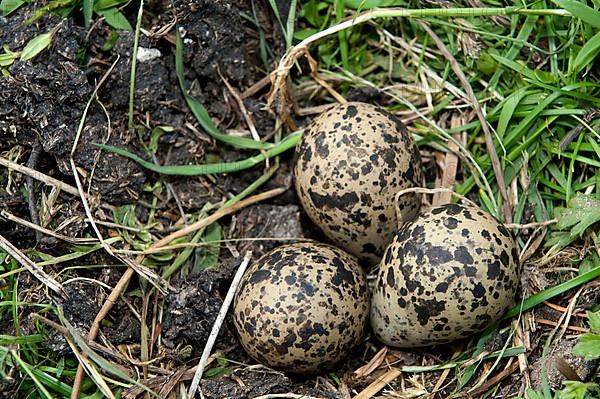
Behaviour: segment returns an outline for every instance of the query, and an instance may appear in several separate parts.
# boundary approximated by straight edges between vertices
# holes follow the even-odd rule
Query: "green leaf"
[[[108,8],[110,9],[101,10],[97,11],[99,15],[103,16],[108,24],[112,27],[118,30],[132,31],[133,29],[130,23],[120,11],[116,8]]]
[[[568,208],[564,208],[560,207],[555,209],[555,216],[558,220],[555,226],[557,230],[565,230],[570,228],[570,237],[574,239],[581,237],[588,227],[600,220],[600,200],[590,195],[579,194],[570,200],[568,204]]]
[[[230,373],[233,367],[229,366],[227,367],[217,367],[211,368],[205,371],[204,376],[206,378],[214,378],[218,377],[223,376]]]
[[[27,2],[23,0],[2,0],[0,3],[0,9],[5,17],[6,16],[7,16],[16,10],[21,6]]]
[[[308,29],[303,29],[295,32],[294,35],[294,39],[301,41],[314,34],[318,32],[319,30],[315,28],[306,28]]]
[[[532,399],[545,399],[545,397],[543,393],[540,393],[530,388],[526,390],[526,392],[527,398]]]
[[[0,54],[0,67],[6,67],[12,65],[15,59],[19,58],[19,54],[17,52],[13,52],[7,47],[9,46],[4,46],[4,53]]]
[[[580,19],[584,22],[596,28],[600,28],[600,12],[588,6],[582,1],[570,0],[553,0],[556,4],[570,12],[574,16]]]
[[[37,36],[31,40],[30,40],[21,53],[20,60],[23,61],[29,60],[36,56],[50,45],[52,40],[52,35],[49,33],[45,33]]]
[[[175,131],[174,127],[170,126],[158,126],[153,129],[152,130],[149,144],[148,145],[148,151],[153,154],[156,154],[158,147],[158,141],[164,134]]]
[[[210,225],[206,228],[203,241],[208,245],[200,247],[195,251],[196,258],[192,272],[199,272],[206,269],[217,267],[220,248],[218,243],[222,240],[222,228],[220,224],[215,222]]]
[[[587,399],[598,398],[600,393],[600,387],[597,383],[591,382],[586,383],[579,381],[563,381],[564,388],[556,392],[555,399]]]
[[[129,0],[94,0],[93,5],[93,7],[94,11],[98,12],[99,11],[117,7],[127,2]]]
[[[589,325],[591,330],[596,332],[600,332],[600,312],[587,312],[588,320]]]
[[[587,359],[587,360],[591,360],[600,358],[600,334],[587,333],[579,337],[579,341],[573,348],[572,353],[577,356],[581,356]]]
[[[89,29],[90,23],[92,18],[93,8],[93,0],[83,0],[83,5],[82,3],[84,20],[84,25],[86,29]]]
[[[573,74],[577,74],[585,67],[593,62],[600,52],[600,32],[597,32],[592,38],[588,40],[578,53],[571,67]]]

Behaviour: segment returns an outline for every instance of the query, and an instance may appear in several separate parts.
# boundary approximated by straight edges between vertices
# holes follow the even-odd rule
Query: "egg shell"
[[[372,298],[371,317],[371,326],[378,339],[388,345],[398,347],[418,347],[448,343],[480,331],[499,319],[513,304],[519,281],[519,251],[510,231],[490,215],[475,207],[455,204],[445,204],[423,213],[414,221],[403,225],[386,251],[381,263]]]
[[[279,247],[264,255],[248,269],[244,275],[234,301],[234,323],[243,347],[250,356],[263,364],[292,373],[312,373],[332,367],[348,353],[361,339],[366,327],[369,310],[369,295],[365,275],[356,258],[333,246],[314,242],[302,242]]]
[[[303,208],[312,220],[336,245],[370,264],[378,262],[384,250],[391,241],[397,229],[398,221],[396,214],[396,193],[402,189],[422,185],[422,168],[419,152],[412,137],[399,119],[383,109],[369,104],[352,102],[334,107],[315,118],[305,131],[296,150],[296,162],[293,170],[296,190]],[[398,204],[403,220],[411,220],[417,215],[420,205],[420,196],[416,194],[402,196]]]

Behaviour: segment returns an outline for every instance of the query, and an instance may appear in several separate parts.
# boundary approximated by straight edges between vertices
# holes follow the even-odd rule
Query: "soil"
[[[133,33],[121,32],[115,38],[105,24],[94,24],[89,33],[73,19],[62,19],[49,13],[32,24],[24,24],[41,1],[25,5],[8,18],[0,17],[0,43],[15,51],[39,34],[58,26],[50,47],[31,61],[15,61],[0,80],[0,154],[75,187],[70,158],[74,143],[78,140],[73,159],[97,220],[111,222],[116,208],[126,204],[138,204],[136,218],[146,220],[149,213],[147,205],[158,199],[155,219],[164,226],[165,235],[183,213],[196,214],[207,202],[216,203],[232,193],[238,193],[262,173],[260,168],[237,174],[187,178],[161,177],[120,156],[100,151],[93,143],[107,143],[148,158],[139,141],[149,143],[152,129],[160,125],[174,128],[160,137],[154,161],[160,164],[198,164],[210,159],[227,160],[242,158],[249,154],[219,145],[200,129],[182,98],[174,68],[174,28],[161,33],[160,28],[176,20],[185,42],[185,75],[193,96],[203,103],[220,129],[244,129],[243,115],[223,80],[242,93],[265,76],[259,50],[259,37],[253,25],[239,15],[253,15],[252,4],[274,55],[282,54],[285,46],[268,1],[199,0],[195,1],[154,2],[144,18],[144,26],[153,34],[140,36],[140,47],[159,50],[159,57],[138,63],[134,103],[136,130],[128,127],[129,86]],[[172,376],[197,362],[243,253],[252,250],[255,259],[274,247],[297,237],[322,237],[304,215],[290,183],[290,154],[283,156],[277,173],[261,190],[288,186],[286,193],[221,220],[225,237],[234,241],[220,250],[218,268],[171,278],[171,291],[164,297],[151,296],[150,307],[157,301],[164,305],[161,338],[156,348],[171,375],[157,377],[148,384],[160,390]],[[293,393],[325,398],[347,398],[340,386],[324,376],[297,377],[257,366],[240,348],[229,316],[221,329],[215,349],[232,361],[228,374],[204,380],[202,387],[205,398],[253,398],[261,395]],[[112,258],[99,252],[45,270],[52,275],[62,274],[61,281],[74,280],[67,287],[68,300],[48,296],[38,303],[58,303],[67,319],[82,334],[87,333],[95,316],[125,269]],[[102,326],[103,340],[116,347],[122,345],[139,354],[140,321],[132,309],[140,310],[148,287],[134,278],[123,300],[118,300]],[[51,187],[4,168],[0,168],[0,211],[31,221],[37,217],[28,204],[30,194],[37,210],[48,204]],[[95,237],[79,198],[62,191],[42,225],[71,238]],[[0,234],[22,250],[35,248],[54,256],[72,252],[72,247],[58,240],[41,239],[33,230],[0,217]],[[348,391],[360,391],[382,373],[376,372],[365,377],[354,377],[352,372],[367,362],[383,346],[370,337],[334,372]],[[404,364],[433,364],[450,358],[453,348],[435,348],[428,351],[390,351],[386,359]],[[260,132],[273,132],[275,124],[274,114],[266,109],[264,90],[243,101]],[[574,368],[581,379],[588,378],[594,364],[581,366],[568,356],[570,339],[551,355],[560,356]],[[70,353],[67,343],[57,331],[41,345],[45,350],[62,355]],[[40,288],[38,281],[22,272],[21,291],[28,292]],[[158,198],[148,189],[158,183],[169,185],[174,195]],[[357,89],[350,92],[348,98],[377,101],[379,94]],[[518,392],[521,377],[516,373],[504,382],[507,391]],[[17,384],[0,384],[0,395],[16,395]],[[135,20],[137,3],[133,2],[123,10],[131,22]],[[27,316],[30,308],[23,313],[23,331],[36,331]],[[0,334],[11,334],[12,321],[0,321]],[[440,373],[433,373],[424,387],[430,392]],[[542,362],[531,362],[531,380],[540,371]],[[447,397],[456,387],[448,387],[439,392],[436,397]],[[132,388],[123,397],[141,397],[142,392]],[[496,339],[487,350],[501,349],[503,340]],[[106,73],[96,100],[88,101]],[[100,268],[67,268],[76,265],[107,265]],[[287,15],[288,2],[279,1],[282,15]],[[104,237],[111,237],[111,228],[99,226]],[[397,380],[388,388],[395,392],[404,381]],[[539,347],[529,359],[541,359]],[[554,384],[560,385],[560,378],[551,374]],[[89,284],[89,280],[98,280],[102,285]],[[189,379],[190,375],[182,374],[178,378]]]

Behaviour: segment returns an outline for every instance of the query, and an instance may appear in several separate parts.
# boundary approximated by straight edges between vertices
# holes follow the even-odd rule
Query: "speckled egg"
[[[519,250],[509,230],[490,215],[475,207],[455,204],[445,204],[420,214],[417,219],[402,226],[386,251],[381,263],[372,298],[371,325],[378,339],[388,345],[398,347],[419,347],[446,343],[478,332],[499,319],[513,304],[519,281]]]
[[[313,373],[330,367],[347,355],[363,336],[369,311],[369,297],[365,275],[356,258],[333,246],[314,242],[303,242],[279,247],[264,255],[246,271],[234,301],[234,323],[242,345],[249,355],[263,364],[292,373]]]
[[[396,193],[403,189],[421,185],[422,175],[420,155],[414,141],[400,120],[383,109],[367,104],[354,102],[336,106],[315,118],[306,129],[296,150],[296,162],[294,168],[295,185],[301,204],[312,221],[338,246],[371,264],[378,262],[397,230],[398,222],[396,215]],[[403,220],[411,220],[419,213],[420,197],[414,194],[402,196],[398,205]]]

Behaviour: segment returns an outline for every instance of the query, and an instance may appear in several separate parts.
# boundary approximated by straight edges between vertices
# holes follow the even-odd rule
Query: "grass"
[[[328,91],[310,76],[303,63],[294,58],[294,45],[303,41],[316,61],[319,77],[343,97],[360,96],[358,90],[371,90],[391,111],[411,121],[409,126],[433,175],[439,176],[450,142],[455,142],[461,164],[454,188],[499,218],[507,217],[502,208],[506,201],[497,182],[500,177],[506,186],[510,222],[533,226],[515,230],[526,264],[546,276],[550,284],[531,293],[526,285],[521,304],[507,313],[504,321],[472,339],[450,360],[400,369],[405,373],[420,373],[430,390],[443,370],[448,370],[446,394],[483,389],[493,376],[500,374],[507,358],[530,364],[543,350],[514,344],[517,335],[529,334],[546,338],[544,355],[564,338],[539,326],[542,333],[527,330],[521,322],[529,310],[552,301],[567,306],[577,290],[592,290],[588,284],[600,275],[600,247],[598,241],[600,214],[600,81],[598,76],[600,47],[600,14],[597,3],[569,0],[543,1],[501,8],[493,1],[483,2],[485,8],[473,8],[465,1],[450,9],[441,5],[417,7],[421,2],[389,1],[403,9],[372,8],[373,1],[310,0],[293,4],[288,15],[280,15],[275,2],[270,2],[288,50],[291,81],[297,86],[296,95],[301,107],[333,102]],[[65,320],[56,304],[46,299],[35,300],[32,287],[23,288],[19,277],[26,274],[14,260],[4,254],[0,263],[0,320],[9,320],[0,338],[0,375],[15,381],[22,397],[70,397],[77,363],[72,356],[49,353],[42,343],[54,330],[39,320],[29,323],[25,315],[34,312],[59,321],[71,336],[70,344],[88,371],[80,390],[88,397],[116,394],[141,382],[125,372],[135,370],[141,375],[150,375],[148,367],[116,364],[114,358],[89,345]],[[264,142],[228,134],[215,124],[204,105],[187,92],[181,38],[177,35],[175,65],[181,93],[200,126],[220,147],[238,150],[240,161],[197,165],[161,165],[124,150],[99,143],[99,147],[129,158],[160,175],[208,176],[257,168],[269,160],[271,167],[239,194],[230,193],[222,204],[208,203],[194,214],[186,215],[191,223],[202,220],[221,207],[228,207],[249,196],[270,180],[279,164],[278,156],[294,148],[302,131],[288,128],[285,120],[277,121],[285,137]],[[182,247],[146,256],[144,263],[168,279],[220,264],[215,246],[225,243],[225,234],[217,222],[171,243]],[[114,236],[108,240],[110,246],[146,251],[163,231],[156,214],[161,211],[158,199],[166,197],[167,182],[160,176],[145,188],[152,201],[146,204],[145,218],[136,216],[141,205],[129,204],[113,210]],[[28,251],[38,265],[65,265],[86,267],[76,262],[104,248],[97,243],[71,246],[70,250],[58,255]],[[596,382],[570,382],[553,391],[547,380],[538,391],[527,386],[528,398],[583,398],[599,390]],[[274,56],[254,7],[245,17],[257,29],[263,66],[272,72],[280,60]],[[590,332],[580,336],[575,352],[590,359],[599,355],[592,349],[598,338],[597,309],[589,310]],[[419,22],[423,19],[448,49],[473,90],[478,104],[473,103],[443,53]],[[142,286],[128,291],[128,298],[144,297],[142,337],[151,336],[148,306],[157,297],[153,288]],[[495,174],[481,124],[473,112],[475,105],[483,111],[504,176]],[[216,366],[205,374],[218,375],[233,369],[233,363],[220,356]],[[504,339],[499,350],[486,351],[496,333]],[[139,359],[150,360],[148,339],[141,343]],[[140,144],[148,159],[155,154],[157,138],[153,145]],[[35,55],[48,47],[47,39],[33,50]],[[20,55],[5,49],[7,60],[14,60]],[[83,1],[81,11],[90,16],[89,2]],[[463,123],[451,125],[451,117],[462,117]],[[557,222],[545,228],[544,223],[553,219]],[[292,108],[284,100],[277,106]],[[76,278],[76,268],[66,274]],[[23,325],[34,325],[24,332]]]

